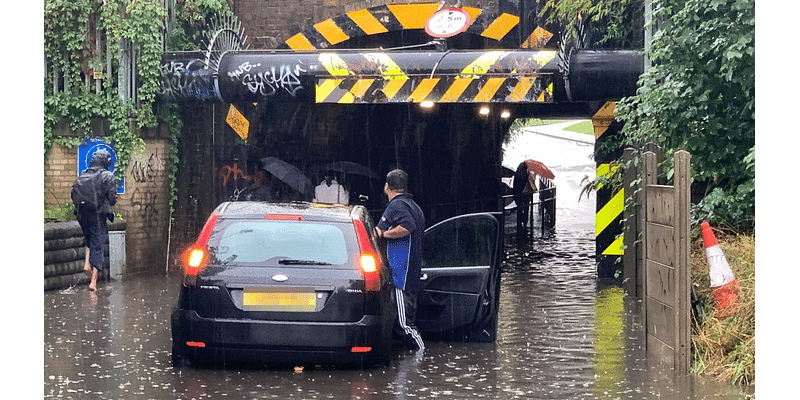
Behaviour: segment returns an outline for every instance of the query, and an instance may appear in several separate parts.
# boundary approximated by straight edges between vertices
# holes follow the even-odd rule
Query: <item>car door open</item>
[[[422,285],[418,298],[416,322],[420,332],[459,340],[490,342],[496,339],[498,305],[503,244],[502,213],[476,213],[457,216],[435,224],[425,231],[423,250]]]

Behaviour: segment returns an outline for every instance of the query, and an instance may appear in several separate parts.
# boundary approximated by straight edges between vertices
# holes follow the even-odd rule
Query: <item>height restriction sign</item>
[[[456,7],[452,7],[447,9],[441,10],[435,13],[426,21],[425,30],[429,35],[438,38],[445,38],[453,36],[463,32],[468,28],[471,22],[471,17],[465,10]]]

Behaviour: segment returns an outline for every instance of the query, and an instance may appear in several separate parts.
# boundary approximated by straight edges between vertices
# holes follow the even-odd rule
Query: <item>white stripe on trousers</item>
[[[422,339],[420,335],[417,330],[407,325],[406,319],[405,302],[404,294],[402,290],[398,288],[395,288],[395,295],[397,307],[398,315],[398,319],[401,329],[417,343],[419,349],[424,349],[424,344]]]

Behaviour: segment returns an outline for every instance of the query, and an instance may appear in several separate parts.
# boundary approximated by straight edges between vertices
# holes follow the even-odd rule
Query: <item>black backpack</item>
[[[80,174],[72,186],[71,197],[74,204],[76,212],[97,212],[99,208],[98,188],[97,187],[99,179],[99,171],[89,168]]]

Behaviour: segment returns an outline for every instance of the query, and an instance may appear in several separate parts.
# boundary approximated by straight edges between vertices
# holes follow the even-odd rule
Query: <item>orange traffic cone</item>
[[[723,252],[708,223],[703,221],[701,227],[709,270],[710,283],[717,311],[715,316],[721,319],[738,311],[739,301],[738,295],[740,287],[739,283],[732,271]]]

